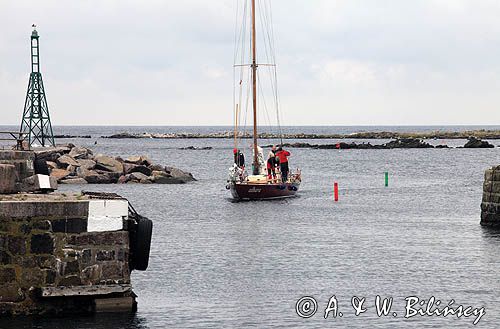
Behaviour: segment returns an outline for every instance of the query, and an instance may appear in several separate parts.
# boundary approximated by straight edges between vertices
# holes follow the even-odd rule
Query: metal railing
[[[19,150],[29,150],[30,146],[24,143],[24,142],[28,134],[26,133],[21,132],[17,131],[18,132],[8,131],[0,131],[0,141],[16,141],[16,145],[12,149]],[[8,138],[2,138],[2,136],[11,136]]]

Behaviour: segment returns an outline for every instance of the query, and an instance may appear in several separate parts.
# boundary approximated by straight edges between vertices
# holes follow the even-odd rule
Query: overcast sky
[[[284,125],[420,125],[443,124],[500,124],[500,1],[496,0],[364,0],[272,0],[280,90]],[[232,121],[232,73],[236,0],[152,0],[130,1],[124,0],[50,1],[0,0],[0,124],[19,124],[24,102],[30,67],[29,37],[32,23],[37,23],[41,47],[41,66],[53,124],[176,125],[230,125]]]

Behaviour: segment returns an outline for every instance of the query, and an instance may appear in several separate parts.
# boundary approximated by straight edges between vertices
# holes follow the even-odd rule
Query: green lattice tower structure
[[[31,35],[31,70],[21,125],[20,132],[27,135],[29,146],[55,146],[55,144],[46,96],[41,73],[40,74],[39,47],[39,36],[35,25],[33,25],[33,31]]]

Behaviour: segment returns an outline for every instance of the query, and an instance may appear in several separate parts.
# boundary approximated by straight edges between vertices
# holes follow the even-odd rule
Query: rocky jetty
[[[284,147],[297,148],[329,149],[385,149],[408,148],[431,148],[435,147],[431,145],[418,139],[398,139],[384,144],[374,145],[370,143],[358,143],[360,144],[354,142],[350,143],[341,142],[334,144],[321,144],[299,143],[287,143],[283,144]],[[263,147],[272,147],[270,145]]]
[[[190,146],[186,147],[182,147],[178,149],[180,150],[211,150],[214,148],[210,147],[201,147]]]
[[[383,144],[384,147],[389,149],[402,148],[433,148],[433,146],[419,139],[407,138],[402,138],[404,139],[399,139]]]
[[[147,137],[145,133],[143,134],[135,134],[124,132],[122,133],[115,134],[108,136],[101,136],[102,138],[119,139],[125,139],[144,138],[153,138],[151,137]]]
[[[494,145],[493,145],[486,141],[483,141],[474,137],[470,137],[468,141],[464,146],[464,148],[494,148]]]
[[[65,146],[35,150],[36,158],[45,160],[50,171],[50,176],[55,178],[60,184],[112,184],[117,183],[168,184],[181,184],[197,180],[192,175],[192,174],[176,168],[154,164],[145,156],[135,156],[124,159],[117,157],[112,157],[100,154],[94,155],[93,151],[87,148],[69,144]]]
[[[259,139],[274,139],[278,138],[289,139],[390,139],[466,139],[473,137],[480,139],[500,139],[500,130],[483,130],[455,131],[412,132],[359,132],[348,134],[307,134],[303,133],[287,134],[282,135],[271,133],[259,133]],[[136,134],[125,132],[107,136],[100,136],[104,138],[120,139],[139,138],[170,139],[195,139],[202,138],[221,139],[234,138],[234,133],[231,131],[222,131],[224,132],[204,133],[142,133]],[[239,138],[252,138],[251,132],[239,132]]]
[[[404,149],[427,148],[450,148],[446,145],[440,145],[434,146],[419,139],[409,138],[404,138],[402,139],[397,139],[384,144],[374,145],[370,143],[354,143],[356,142],[349,143],[341,142],[334,144],[313,144],[301,142],[299,143],[284,143],[282,147],[297,148],[328,149]],[[470,138],[463,148],[494,148],[494,146],[486,141],[482,141],[475,138]],[[264,145],[265,149],[273,145]]]
[[[90,135],[68,135],[64,134],[62,135],[54,135],[54,138],[57,139],[69,139],[76,138],[89,139],[93,137]]]

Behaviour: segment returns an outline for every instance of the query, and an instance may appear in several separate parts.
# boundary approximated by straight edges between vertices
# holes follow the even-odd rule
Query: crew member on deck
[[[278,162],[276,156],[276,148],[273,144],[272,149],[269,153],[267,163],[268,179],[271,180],[271,178],[274,182],[276,179],[276,169]]]
[[[282,181],[286,182],[288,178],[289,168],[288,163],[288,159],[287,157],[291,155],[290,152],[287,151],[279,147],[277,152],[276,154],[279,159],[281,171]]]
[[[243,168],[244,168],[245,164],[245,160],[244,156],[242,152],[236,148],[233,149],[234,158],[234,162],[238,167]]]
[[[271,157],[276,157],[276,154],[277,150],[275,145],[272,145],[272,147],[268,155],[269,159]]]

